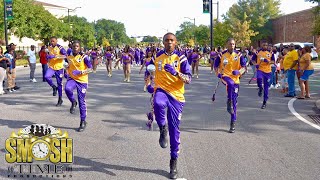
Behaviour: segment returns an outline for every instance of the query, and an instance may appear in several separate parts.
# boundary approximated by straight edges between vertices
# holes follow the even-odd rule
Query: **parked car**
[[[297,49],[302,48],[308,45],[309,46],[311,47],[312,53],[311,51],[312,60],[314,60],[318,59],[318,54],[316,50],[316,48],[315,48],[313,43],[305,42],[286,42],[281,44],[283,44],[284,47],[287,47],[292,43],[296,46],[295,47],[296,51]],[[273,45],[276,47],[277,47],[278,51],[280,47],[280,44],[282,43],[278,43]]]

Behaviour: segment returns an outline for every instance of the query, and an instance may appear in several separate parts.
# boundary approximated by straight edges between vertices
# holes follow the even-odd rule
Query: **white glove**
[[[63,64],[65,68],[68,68],[69,66],[68,62],[65,62],[64,60],[64,64]]]

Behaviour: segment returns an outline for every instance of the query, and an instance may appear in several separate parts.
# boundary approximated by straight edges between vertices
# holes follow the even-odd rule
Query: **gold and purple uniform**
[[[262,92],[262,88],[264,91],[264,101],[266,102],[268,99],[268,94],[270,83],[269,83],[271,78],[272,72],[271,68],[271,64],[274,64],[275,59],[273,53],[267,50],[260,50],[255,54],[253,55],[252,60],[252,61],[257,62],[257,84],[259,88],[259,92],[260,96]],[[262,86],[262,81],[263,83],[263,89]]]
[[[190,66],[187,59],[185,55],[180,55],[180,53],[176,50],[170,54],[166,53],[163,49],[157,53],[154,63],[156,69],[155,72],[155,82],[154,93],[154,110],[155,118],[160,128],[166,126],[166,113],[165,111],[167,107],[167,118],[170,138],[170,142],[171,158],[175,160],[178,156],[180,140],[180,132],[179,127],[182,114],[183,108],[185,102],[184,93],[184,82],[190,83],[191,77]],[[184,76],[188,76],[187,82],[182,79],[176,74],[175,76],[166,69],[164,69],[168,66],[170,66],[172,71],[183,74]]]
[[[63,71],[64,65],[64,58],[57,58],[57,56],[61,56],[62,55],[66,56],[67,55],[66,51],[62,46],[57,44],[58,45],[54,46],[51,45],[48,47],[49,53],[47,56],[47,60],[49,60],[48,64],[48,68],[45,75],[45,79],[51,87],[59,89],[58,90],[59,98],[63,97],[62,96],[62,78],[64,74],[64,69]],[[52,81],[52,76],[55,75],[57,82],[57,86],[54,85]]]
[[[232,113],[230,109],[228,111],[231,115],[231,122],[235,122],[237,120],[236,113],[237,115],[236,109],[237,111],[237,101],[239,89],[240,79],[240,74],[239,70],[247,65],[243,57],[241,52],[235,50],[230,53],[230,52],[226,50],[219,54],[214,63],[214,67],[218,71],[223,83],[227,86],[227,90],[228,102],[232,101],[233,111]]]
[[[71,102],[75,102],[75,100],[73,94],[73,90],[77,88],[78,100],[79,104],[80,114],[81,121],[85,121],[87,113],[85,98],[88,86],[88,74],[76,73],[74,72],[82,72],[88,69],[92,69],[92,65],[90,60],[89,60],[88,56],[82,53],[81,52],[75,55],[71,52],[67,57],[69,65],[68,70],[67,68],[69,76],[65,86],[65,91],[67,96],[70,101]]]

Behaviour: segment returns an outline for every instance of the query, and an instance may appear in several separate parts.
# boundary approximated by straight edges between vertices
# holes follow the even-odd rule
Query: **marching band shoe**
[[[78,132],[81,132],[85,130],[87,123],[86,121],[82,121],[81,120],[80,125],[78,129]]]
[[[63,101],[61,97],[59,97],[58,102],[56,105],[58,107],[62,105]]]
[[[57,88],[54,84],[52,87],[53,91],[53,96],[56,96],[57,94]]]
[[[230,128],[229,133],[234,133],[235,131],[235,122],[231,122],[230,124]]]
[[[262,97],[262,88],[259,88],[258,95],[260,97]]]
[[[266,101],[263,101],[263,103],[261,107],[261,109],[265,109],[266,107]]]
[[[72,104],[70,108],[70,113],[73,114],[75,113],[75,110],[77,105],[77,101],[73,101],[75,102],[72,102]]]
[[[170,162],[170,173],[169,178],[172,179],[177,179],[178,175],[177,164],[177,159],[171,159]]]
[[[162,126],[159,126],[160,132],[160,134],[159,143],[162,148],[166,148],[168,145],[168,137],[167,139],[168,130],[166,125]]]

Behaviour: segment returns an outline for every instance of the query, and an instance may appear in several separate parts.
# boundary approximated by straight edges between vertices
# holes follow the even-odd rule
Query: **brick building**
[[[313,13],[313,8],[309,9],[282,16],[272,20],[271,19],[272,23],[273,33],[272,42],[273,44],[285,42],[309,42],[314,43],[318,50],[319,48],[320,50],[320,40],[319,36],[315,36],[312,32],[313,27],[315,19],[315,17]]]

